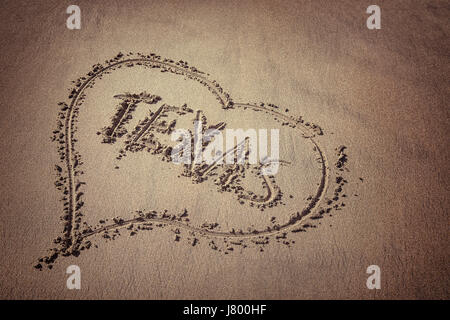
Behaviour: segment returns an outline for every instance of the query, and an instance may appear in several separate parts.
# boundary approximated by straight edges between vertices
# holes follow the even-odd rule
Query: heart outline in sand
[[[324,197],[329,181],[329,167],[327,157],[314,137],[324,134],[320,127],[306,123],[300,118],[285,115],[274,105],[243,103],[234,102],[228,93],[214,80],[210,80],[208,75],[182,61],[176,62],[170,59],[163,59],[154,53],[147,55],[130,53],[125,55],[120,52],[115,58],[106,61],[104,65],[98,64],[94,65],[92,70],[84,77],[80,77],[75,83],[75,87],[71,90],[69,95],[70,103],[59,102],[61,109],[57,123],[57,128],[53,133],[53,140],[57,141],[60,158],[64,165],[56,165],[57,180],[54,185],[63,192],[64,210],[63,218],[64,222],[64,236],[57,238],[54,242],[60,246],[51,250],[51,254],[40,259],[40,262],[53,263],[59,255],[67,256],[72,255],[79,256],[80,250],[91,247],[91,242],[86,240],[93,235],[134,224],[151,222],[165,224],[187,229],[202,236],[237,239],[256,239],[255,244],[265,237],[280,234],[285,234],[289,230],[293,232],[304,231],[300,225],[303,218],[317,210]],[[313,145],[320,158],[322,176],[316,194],[312,196],[308,205],[287,223],[271,230],[256,230],[240,233],[213,231],[199,227],[194,227],[183,223],[183,215],[176,218],[169,215],[160,216],[152,212],[142,213],[131,219],[113,219],[115,223],[95,229],[89,228],[80,231],[75,227],[81,225],[82,214],[79,210],[83,204],[81,190],[83,182],[75,182],[76,173],[82,174],[80,156],[75,148],[76,140],[73,135],[73,128],[76,123],[79,109],[86,95],[85,89],[93,87],[96,80],[122,66],[130,68],[137,65],[165,72],[170,72],[198,82],[207,88],[216,98],[223,109],[229,109],[244,108],[256,111],[264,111],[272,114],[285,123],[292,124],[294,128],[298,129],[303,137],[309,139]],[[341,149],[341,156],[346,156]]]

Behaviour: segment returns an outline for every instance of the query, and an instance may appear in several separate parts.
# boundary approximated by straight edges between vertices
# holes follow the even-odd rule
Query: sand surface
[[[448,184],[449,160],[449,22],[450,8],[447,1],[378,1],[382,11],[382,30],[366,29],[368,1],[315,1],[110,1],[106,4],[78,1],[82,14],[82,30],[66,29],[66,4],[54,0],[30,4],[24,1],[3,1],[0,15],[1,45],[1,138],[0,297],[6,299],[364,299],[449,298]],[[274,176],[260,176],[261,165],[214,165],[210,167],[176,165],[168,160],[166,151],[176,143],[170,140],[171,127],[191,129],[196,118],[206,128],[279,129],[280,169]],[[73,264],[81,267],[82,290],[66,289],[66,268]],[[370,265],[381,266],[381,290],[366,289],[366,269]]]

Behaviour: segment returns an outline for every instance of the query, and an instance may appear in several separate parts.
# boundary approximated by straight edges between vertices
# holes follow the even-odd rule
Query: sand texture
[[[1,15],[1,139],[0,280],[1,299],[440,299],[449,299],[449,244],[448,240],[449,146],[449,6],[447,1],[379,1],[382,12],[382,30],[368,30],[366,8],[372,3],[361,1],[140,1],[78,2],[82,16],[81,31],[66,28],[66,4],[54,0],[30,4],[24,1],[3,1]],[[226,131],[232,129],[267,131],[267,153],[271,153],[276,128],[279,140],[279,159],[252,161],[253,144],[249,138],[237,146],[227,147]],[[172,156],[178,142],[170,137],[179,129],[188,130],[194,150],[216,154],[214,162],[195,162],[196,154],[177,150],[177,156],[191,159],[190,163],[173,163]],[[72,264],[81,267],[81,290],[68,290],[66,268]],[[368,290],[366,267],[377,264],[381,269],[381,290]],[[210,141],[193,138],[213,130],[217,133]],[[279,171],[262,174],[275,165]],[[228,156],[235,164],[224,163]]]

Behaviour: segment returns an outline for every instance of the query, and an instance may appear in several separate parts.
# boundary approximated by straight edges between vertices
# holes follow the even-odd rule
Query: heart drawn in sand
[[[235,102],[214,79],[183,61],[176,62],[153,54],[118,54],[115,58],[94,66],[88,74],[76,80],[70,92],[68,103],[58,103],[61,109],[53,139],[57,144],[61,162],[55,166],[57,177],[55,185],[62,193],[64,231],[54,242],[58,245],[35,267],[41,269],[43,262],[50,266],[58,256],[79,255],[82,250],[89,249],[95,236],[113,240],[123,229],[128,229],[133,236],[140,230],[169,227],[175,234],[175,241],[180,241],[184,231],[193,247],[203,238],[208,239],[209,247],[229,254],[233,247],[264,246],[271,239],[285,239],[288,232],[304,231],[308,226],[303,220],[307,216],[324,214],[327,209],[321,208],[329,182],[330,170],[326,156],[316,139],[324,134],[320,127],[291,115],[272,104]],[[250,146],[248,137],[230,148],[223,139],[228,137],[227,129],[251,129],[267,136],[255,138],[259,148],[264,139],[274,141],[270,130],[277,130],[280,147],[275,174],[262,174],[268,158],[261,157],[255,162],[249,163]],[[180,140],[173,139],[173,133],[182,128],[190,134],[193,150],[187,163],[172,162],[175,149]],[[189,85],[187,90],[197,90],[191,95],[193,103],[183,103],[179,97],[189,95],[171,83],[184,80]],[[344,146],[337,150],[337,169],[342,172],[347,160]],[[208,163],[194,160],[199,155],[203,152],[213,150],[216,160]],[[224,161],[231,153],[230,159],[238,157],[237,147],[242,147],[242,162],[229,164]],[[118,207],[114,197],[106,198],[111,191],[123,196]],[[341,193],[345,181],[341,173],[335,195]],[[95,92],[95,88],[109,77],[111,82]],[[212,130],[221,137],[203,138]],[[97,224],[88,223],[89,215],[99,219]],[[159,85],[168,88],[164,81],[168,81],[171,90],[165,92]],[[225,242],[225,248],[220,247],[218,240]],[[208,148],[213,140],[216,148]],[[211,108],[211,101],[212,97],[216,104]],[[83,152],[89,154],[85,160]]]

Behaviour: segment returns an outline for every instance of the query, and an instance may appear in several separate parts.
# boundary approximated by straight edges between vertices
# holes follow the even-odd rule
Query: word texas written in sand
[[[63,234],[54,240],[55,246],[49,250],[49,254],[40,258],[35,268],[41,270],[45,264],[50,270],[59,256],[78,256],[82,251],[99,246],[92,241],[99,236],[107,241],[116,239],[124,229],[133,237],[138,231],[169,227],[176,242],[185,239],[195,247],[203,238],[211,249],[227,254],[246,248],[255,248],[262,251],[271,241],[289,246],[296,242],[287,238],[315,226],[314,221],[322,218],[333,210],[341,210],[345,205],[341,198],[347,197],[343,189],[348,183],[345,177],[348,159],[345,146],[339,146],[332,155],[333,160],[327,158],[318,141],[324,134],[322,128],[302,118],[288,115],[289,109],[282,110],[274,104],[258,103],[242,103],[233,101],[231,97],[215,80],[211,80],[208,75],[185,62],[162,58],[154,53],[148,54],[120,54],[102,64],[95,64],[91,71],[73,82],[75,86],[70,89],[69,102],[61,102],[56,128],[51,139],[56,143],[60,161],[55,167],[56,177],[55,186],[62,194],[63,212],[61,219],[64,225]],[[254,229],[250,226],[245,230],[222,230],[218,223],[190,224],[190,213],[185,209],[181,212],[157,211],[152,209],[138,210],[129,218],[115,217],[99,221],[94,227],[84,220],[84,199],[83,163],[81,155],[77,149],[77,124],[88,91],[105,76],[121,68],[143,68],[150,71],[167,72],[200,83],[213,95],[222,109],[227,112],[244,110],[264,113],[271,117],[278,126],[293,130],[310,144],[320,166],[320,177],[314,194],[309,196],[307,205],[294,211],[286,222],[278,223],[273,215],[265,228]],[[102,138],[99,142],[113,145],[119,143],[123,145],[116,157],[118,161],[131,153],[146,152],[153,157],[158,157],[169,165],[176,165],[172,162],[173,146],[162,141],[169,141],[179,117],[191,116],[193,123],[197,123],[202,134],[209,128],[221,132],[228,124],[224,122],[209,123],[206,115],[200,110],[193,110],[188,105],[174,106],[165,103],[163,97],[147,92],[134,93],[117,93],[118,105],[111,121],[102,121],[97,133]],[[261,169],[270,164],[267,160],[251,164],[248,160],[249,140],[245,138],[242,143],[224,151],[217,159],[222,159],[228,155],[237,156],[236,148],[240,147],[244,152],[243,160],[228,165],[216,160],[211,163],[181,162],[179,178],[190,178],[193,183],[203,183],[212,177],[219,192],[232,192],[238,202],[262,210],[276,210],[276,206],[283,203],[284,194],[278,185],[274,175],[261,173]],[[239,176],[252,175],[261,180],[265,190],[263,194],[256,194],[241,186]],[[148,116],[140,120],[137,126],[132,130],[126,126],[138,105],[149,106]],[[208,140],[197,145],[203,152],[208,146]],[[279,159],[276,165],[289,166],[290,162]]]

